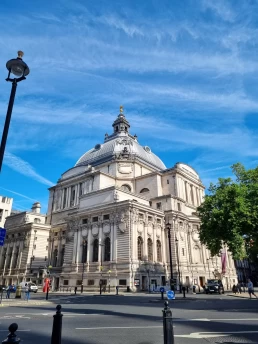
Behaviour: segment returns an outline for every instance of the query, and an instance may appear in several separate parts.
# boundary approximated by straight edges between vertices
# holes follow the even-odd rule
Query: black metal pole
[[[17,85],[17,81],[15,78],[12,83],[12,85],[9,102],[6,116],[4,128],[2,136],[1,144],[0,149],[0,173],[1,171],[2,165],[5,149],[6,144],[7,140],[8,134],[11,118],[13,106],[15,98],[16,91]]]
[[[162,309],[163,315],[163,330],[164,340],[164,344],[174,344],[174,335],[173,326],[172,313],[171,309],[168,307],[168,303],[169,302],[165,301],[165,307],[163,311]]]
[[[61,344],[62,338],[62,318],[63,316],[61,312],[61,305],[57,305],[56,308],[56,314],[52,317],[54,318],[53,323],[52,333],[51,340],[51,344]]]
[[[46,300],[48,300],[49,288],[49,286],[47,286],[46,296]]]
[[[171,229],[169,225],[168,227],[168,235],[169,247],[169,251],[170,267],[170,272],[171,278],[170,282],[171,290],[174,290],[174,286],[172,285],[172,281],[171,281],[173,278],[173,273],[172,258],[171,240]]]
[[[10,343],[15,344],[19,344],[20,342],[20,338],[18,338],[15,332],[17,331],[18,327],[19,326],[15,323],[13,323],[9,326],[8,331],[9,329],[9,333],[7,337],[4,341],[1,342],[6,344]]]

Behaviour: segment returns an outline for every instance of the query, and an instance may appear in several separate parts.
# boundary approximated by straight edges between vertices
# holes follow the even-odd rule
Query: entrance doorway
[[[199,277],[200,285],[202,288],[204,286],[205,282],[205,277]]]
[[[147,290],[148,289],[147,282],[147,276],[142,276],[142,290]]]

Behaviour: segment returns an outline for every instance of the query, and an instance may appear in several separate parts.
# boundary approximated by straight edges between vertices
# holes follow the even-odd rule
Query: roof
[[[114,122],[112,126],[114,131],[111,135],[106,134],[105,139],[103,144],[96,144],[94,148],[83,154],[77,162],[75,167],[80,166],[87,165],[96,166],[114,159],[134,159],[139,160],[149,166],[156,170],[162,170],[166,169],[166,167],[159,157],[152,153],[150,148],[146,146],[142,146],[138,143],[137,136],[130,135],[129,131],[130,125],[123,113],[123,109],[120,108],[120,113],[117,118]]]

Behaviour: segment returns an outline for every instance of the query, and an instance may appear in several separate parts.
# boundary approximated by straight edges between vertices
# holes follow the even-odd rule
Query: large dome
[[[77,162],[75,166],[89,165],[96,166],[111,160],[116,159],[134,159],[139,160],[149,166],[157,170],[163,170],[167,168],[162,161],[154,154],[152,153],[150,148],[146,146],[142,146],[137,142],[137,137],[129,134],[130,123],[126,119],[122,112],[122,108],[120,108],[120,113],[118,117],[113,124],[114,131],[112,135],[105,134],[105,140],[103,144],[96,144],[96,146],[81,156],[81,157]]]

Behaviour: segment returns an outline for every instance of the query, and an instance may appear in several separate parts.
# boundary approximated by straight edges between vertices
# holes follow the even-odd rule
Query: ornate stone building
[[[5,222],[6,218],[11,214],[13,199],[8,197],[2,196],[0,196],[0,227],[2,227],[3,229]]]
[[[204,194],[204,187],[196,171],[185,163],[177,163],[171,168],[167,168],[161,160],[146,146],[141,146],[136,135],[130,135],[130,125],[120,108],[120,113],[113,124],[113,131],[111,135],[105,134],[103,143],[96,144],[94,148],[84,154],[71,169],[62,174],[56,185],[50,189],[50,193],[47,222],[51,227],[49,243],[49,264],[53,266],[52,273],[55,287],[64,286],[79,286],[83,283],[85,290],[98,286],[100,282],[112,286],[126,286],[132,289],[147,289],[149,285],[163,285],[170,279],[170,264],[166,223],[171,224],[171,239],[173,276],[178,282],[188,285],[194,284],[202,286],[208,278],[223,277],[225,285],[229,286],[237,280],[234,263],[229,253],[225,251],[223,260],[227,262],[222,274],[221,257],[211,258],[206,248],[199,242],[198,229],[200,224],[196,212],[196,207],[201,204]]]
[[[33,204],[31,211],[19,212],[8,217],[7,218],[5,223],[6,235],[4,246],[0,249],[0,266],[1,284],[8,285],[12,283],[17,284],[23,281],[31,281],[38,284],[42,284],[44,269],[47,263],[48,255],[48,243],[50,226],[45,224],[46,220],[46,214],[40,214],[40,203],[37,202]]]

